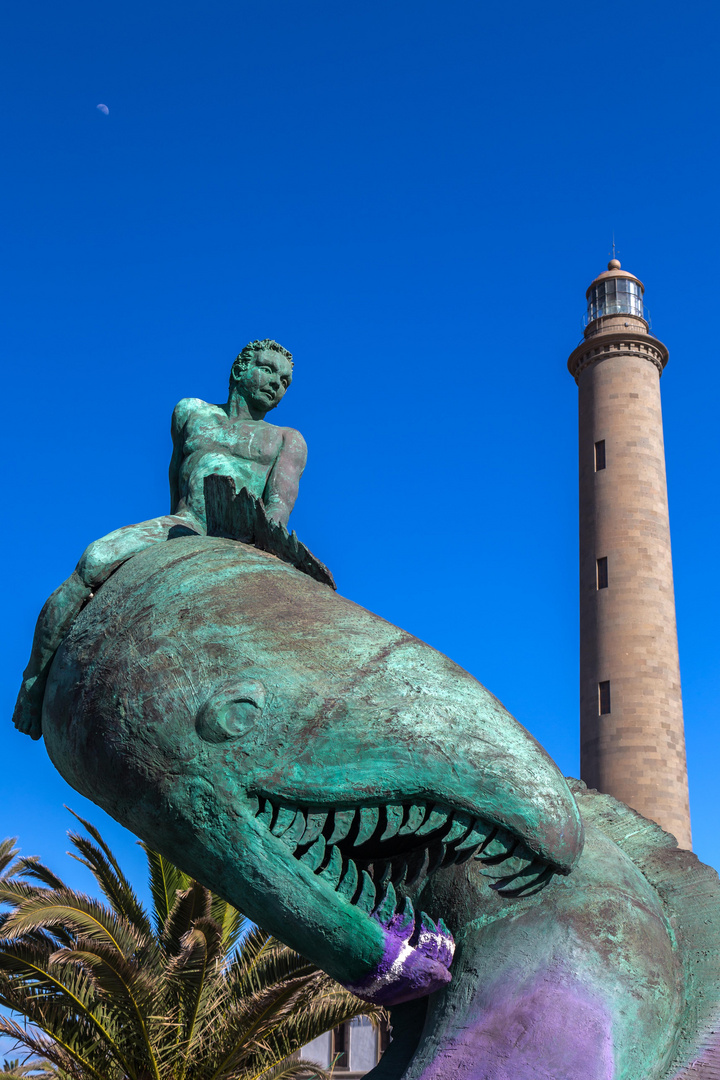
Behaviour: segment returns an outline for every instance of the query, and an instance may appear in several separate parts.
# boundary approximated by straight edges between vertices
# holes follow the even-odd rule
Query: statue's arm
[[[300,478],[305,467],[307,458],[307,448],[303,436],[296,430],[289,428],[284,430],[282,445],[267,480],[263,496],[263,500],[268,517],[286,525],[298,494]]]
[[[192,402],[196,399],[183,399],[176,406],[173,412],[171,423],[171,434],[173,447],[169,470],[169,480],[171,505],[170,510],[171,514],[177,511],[180,497],[179,484],[179,476],[183,458],[184,431],[191,409]]]

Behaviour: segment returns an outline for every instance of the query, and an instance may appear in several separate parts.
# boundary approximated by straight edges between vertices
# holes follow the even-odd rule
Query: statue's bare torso
[[[275,426],[262,419],[228,416],[228,406],[210,404],[196,398],[187,398],[179,402],[174,411],[172,429],[174,448],[170,471],[171,504],[172,514],[189,511],[204,524],[205,517],[203,485],[206,476],[216,474],[231,476],[238,491],[244,487],[258,499],[263,499],[269,516],[286,524],[297,493],[297,488],[306,454],[305,444],[301,434],[293,429]]]

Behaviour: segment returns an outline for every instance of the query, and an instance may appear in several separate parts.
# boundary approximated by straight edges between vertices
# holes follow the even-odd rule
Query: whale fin
[[[208,535],[223,537],[250,544],[275,556],[323,584],[337,588],[330,570],[312,554],[294,533],[289,534],[285,526],[268,518],[262,500],[256,499],[245,487],[236,493],[235,481],[230,476],[214,474],[204,477],[204,492]]]

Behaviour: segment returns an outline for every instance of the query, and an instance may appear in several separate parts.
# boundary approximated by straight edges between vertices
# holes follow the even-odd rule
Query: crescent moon
[[[104,104],[99,104],[95,107],[105,115],[109,115],[109,110],[107,106]]]

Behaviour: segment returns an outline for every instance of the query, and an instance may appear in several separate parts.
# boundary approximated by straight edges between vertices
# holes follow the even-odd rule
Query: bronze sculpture
[[[629,808],[565,779],[539,745],[476,680],[439,653],[335,593],[328,573],[263,506],[259,468],[249,490],[234,491],[248,474],[246,454],[234,475],[223,455],[205,457],[202,429],[199,457],[204,519],[197,514],[197,492],[178,469],[179,521],[112,569],[70,622],[48,673],[41,724],[50,757],[67,780],[149,843],[364,997],[391,1006],[395,1037],[374,1075],[379,1080],[676,1080],[717,1058],[720,1014],[720,890],[716,874]]]

